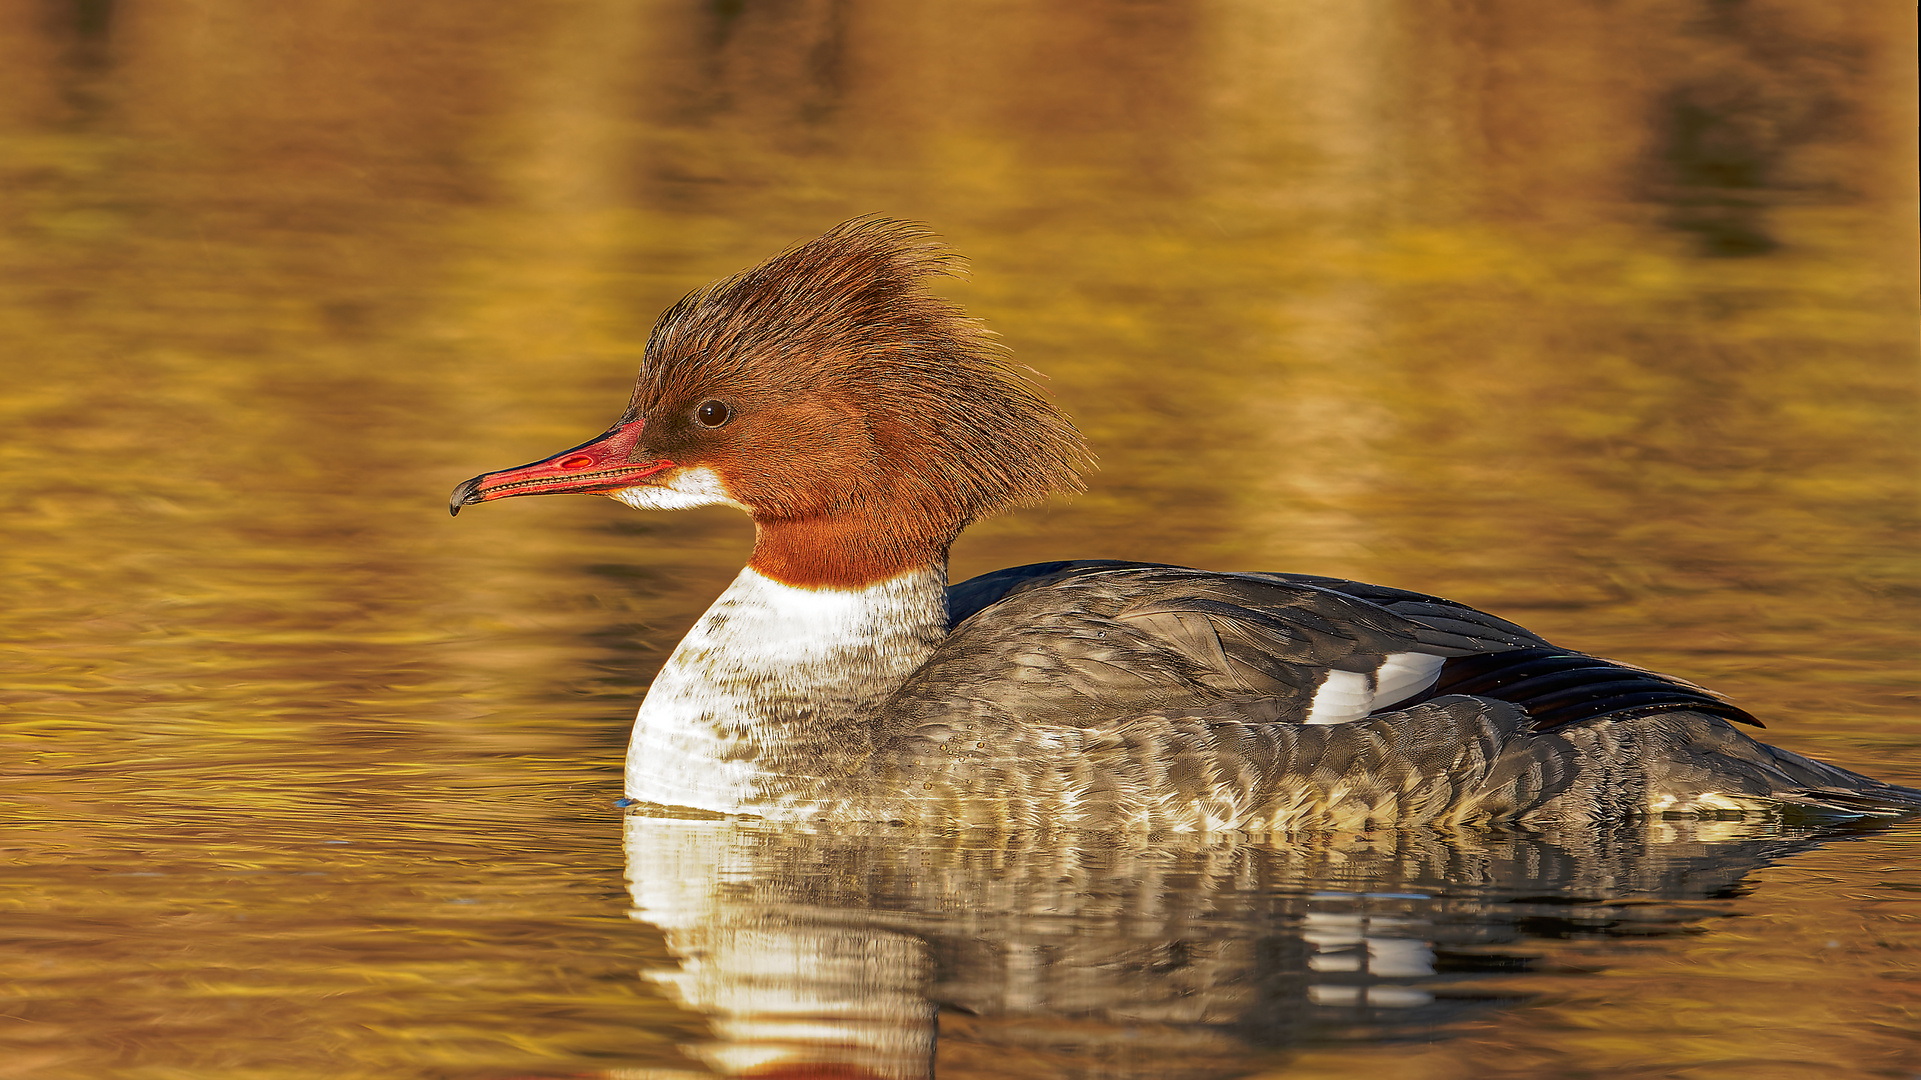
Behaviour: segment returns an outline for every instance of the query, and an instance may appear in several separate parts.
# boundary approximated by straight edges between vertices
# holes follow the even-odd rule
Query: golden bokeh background
[[[522,499],[447,518],[453,483],[578,443],[617,417],[653,316],[688,290],[860,213],[926,220],[972,262],[973,277],[941,287],[996,331],[1081,426],[1102,463],[1086,496],[977,525],[955,549],[955,577],[1029,560],[1102,556],[1340,575],[1438,593],[1506,615],[1560,642],[1714,685],[1768,721],[1774,742],[1896,781],[1921,784],[1921,365],[1917,365],[1916,73],[1912,6],[1791,0],[940,2],[865,0],[537,0],[516,4],[350,0],[0,0],[0,813],[11,871],[0,1076],[485,1075],[663,1060],[696,1020],[618,973],[661,962],[661,941],[622,917],[616,779],[627,722],[656,665],[744,559],[751,529],[728,510],[643,515],[597,499]],[[1715,984],[1730,1027],[1782,1044],[1754,1056],[1886,1076],[1921,1064],[1916,873],[1913,829],[1806,855],[1755,892],[1778,968]],[[1499,1061],[1647,1076],[1640,1033],[1673,1017],[1704,957],[1668,955],[1635,969],[1633,1015],[1572,1037],[1538,1011],[1470,1038],[1311,1052],[1388,1076],[1496,1075]],[[1827,994],[1865,1014],[1789,1023],[1782,1010]],[[1675,1075],[1785,1076],[1711,1057]],[[1863,1056],[1796,1057],[1814,1030]],[[1845,940],[1817,965],[1781,942]]]

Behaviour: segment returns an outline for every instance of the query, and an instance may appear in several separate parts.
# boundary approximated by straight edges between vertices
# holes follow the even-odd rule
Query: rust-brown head
[[[980,328],[954,305],[924,292],[923,278],[958,272],[958,260],[917,224],[866,217],[847,222],[754,268],[693,293],[667,311],[653,329],[628,411],[604,435],[542,461],[473,478],[454,490],[449,509],[516,495],[574,492],[609,495],[636,507],[675,508],[722,503],[748,510],[758,526],[752,566],[777,580],[800,586],[861,587],[943,559],[952,539],[973,519],[1062,490],[1079,490],[1087,453],[1071,423],[1033,390]]]

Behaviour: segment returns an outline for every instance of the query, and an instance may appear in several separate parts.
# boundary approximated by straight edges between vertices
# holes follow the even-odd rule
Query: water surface
[[[0,871],[0,1076],[629,1076],[752,1062],[756,1018],[791,1002],[864,1000],[893,1055],[862,1067],[955,1076],[1909,1076],[1921,1070],[1921,831],[1912,825],[1840,840],[1766,826],[1660,824],[1614,837],[1347,837],[1281,847],[1173,838],[1113,850],[1080,838],[815,837],[624,821],[613,806],[627,722],[655,667],[745,557],[750,528],[727,510],[645,515],[591,498],[517,500],[446,518],[454,482],[578,443],[618,416],[651,318],[687,290],[860,213],[925,219],[973,261],[973,277],[943,286],[1038,371],[1102,458],[1086,496],[975,526],[955,549],[956,576],[1044,558],[1109,557],[1342,575],[1443,594],[1512,617],[1562,643],[1709,683],[1765,718],[1777,743],[1902,783],[1921,784],[1921,588],[1912,10],[1892,3],[1346,4],[527,3],[505,6],[49,2],[0,4]],[[769,960],[871,950],[822,984],[732,1000],[745,940]],[[822,1060],[863,1041],[827,1026],[796,1039]],[[710,989],[666,977],[712,949]]]

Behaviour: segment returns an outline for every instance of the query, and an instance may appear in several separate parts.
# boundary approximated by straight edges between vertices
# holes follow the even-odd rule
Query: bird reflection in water
[[[705,1068],[614,1071],[618,1080],[701,1076],[922,1078],[968,1059],[994,1061],[993,1075],[1154,1078],[1244,1075],[1263,1055],[1314,1042],[1440,1035],[1463,1020],[1520,999],[1511,979],[1484,986],[1486,975],[1524,975],[1540,938],[1623,933],[1642,940],[1684,932],[1723,909],[1690,902],[1725,898],[1747,872],[1819,842],[1816,834],[1767,823],[1657,820],[1582,836],[1453,835],[1421,830],[1258,841],[1232,836],[987,835],[985,830],[924,834],[887,826],[834,828],[628,816],[625,841],[635,918],[659,926],[680,964],[646,976],[711,1023],[711,1039],[683,1048]]]

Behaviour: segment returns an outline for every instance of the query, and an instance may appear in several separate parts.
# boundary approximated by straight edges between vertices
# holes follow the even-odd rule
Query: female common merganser
[[[1033,391],[957,307],[922,292],[922,279],[953,270],[954,258],[917,224],[861,218],[682,299],[654,326],[628,410],[600,437],[538,462],[475,477],[454,489],[449,509],[512,496],[571,492],[606,495],[641,509],[730,504],[752,515],[757,537],[750,563],[686,636],[650,687],[635,722],[626,768],[626,796],[639,803],[772,818],[1089,829],[1286,831],[1428,824],[1572,824],[1644,814],[1752,811],[1851,816],[1921,812],[1921,795],[1763,744],[1731,726],[1756,720],[1715,694],[1680,680],[1560,648],[1509,622],[1441,598],[1323,577],[1106,561],[1042,563],[946,585],[948,547],[971,520],[1061,490],[1078,490],[1087,452],[1071,423]]]

